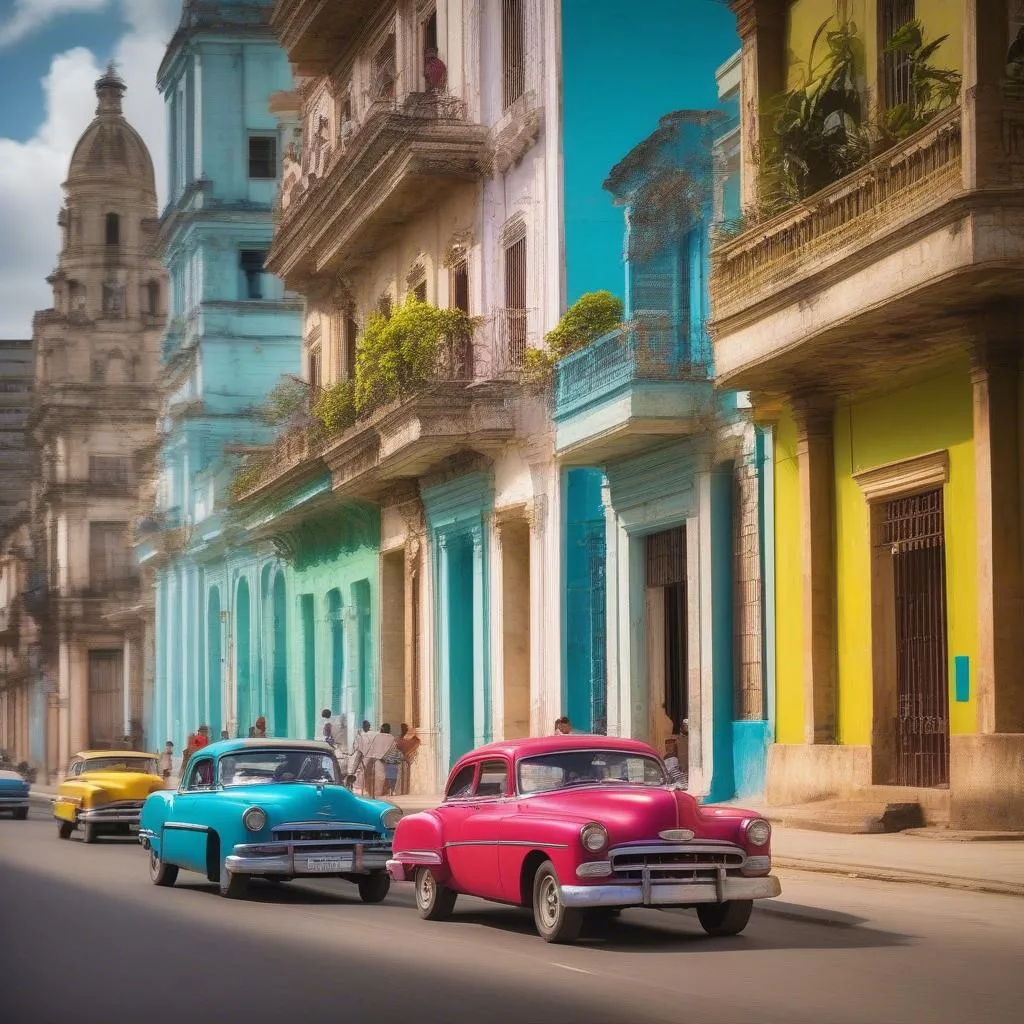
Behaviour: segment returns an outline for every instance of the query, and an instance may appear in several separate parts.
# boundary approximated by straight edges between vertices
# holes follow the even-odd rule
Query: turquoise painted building
[[[301,612],[295,602],[295,583],[271,541],[252,542],[229,509],[228,493],[239,447],[266,443],[272,438],[256,411],[280,378],[300,370],[301,303],[263,268],[272,235],[272,210],[277,194],[282,138],[268,107],[271,94],[291,88],[290,68],[268,25],[273,0],[185,1],[180,23],[159,69],[158,86],[165,100],[169,135],[169,200],[162,216],[161,245],[171,284],[169,324],[162,346],[162,402],[156,514],[140,529],[138,552],[141,563],[156,570],[156,656],[146,732],[159,745],[171,739],[180,752],[187,735],[205,722],[215,738],[224,730],[245,735],[257,715],[267,716],[269,734],[305,734],[308,716],[288,687],[294,620]]]
[[[771,524],[765,521],[766,490],[771,484],[763,433],[748,420],[743,396],[716,392],[708,332],[710,248],[715,225],[739,215],[738,125],[739,68],[736,57],[718,70],[719,109],[670,113],[614,167],[603,186],[625,213],[625,240],[614,261],[624,275],[625,324],[559,363],[555,383],[556,450],[562,466],[564,607],[563,704],[575,727],[644,738],[659,746],[677,736],[682,760],[688,760],[691,788],[712,801],[761,791],[770,726],[770,654],[765,645],[765,618],[770,615]],[[567,266],[573,278],[574,222],[566,199]],[[593,270],[594,289],[608,284],[595,267],[597,244],[579,261]],[[572,147],[566,140],[567,184]]]

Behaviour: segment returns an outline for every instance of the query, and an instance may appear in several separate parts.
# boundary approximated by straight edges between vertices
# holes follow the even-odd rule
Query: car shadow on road
[[[692,911],[636,911],[600,925],[586,926],[577,944],[596,951],[661,953],[676,951],[867,949],[904,946],[913,941],[911,936],[849,923],[837,924],[824,920],[756,911],[746,931],[741,936],[722,938],[706,936]],[[450,924],[466,923],[522,934],[536,935],[531,914],[526,909],[495,907],[491,909],[474,909],[461,913],[457,908]]]

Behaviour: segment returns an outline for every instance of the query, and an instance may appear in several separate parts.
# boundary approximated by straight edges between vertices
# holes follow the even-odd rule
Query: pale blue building
[[[771,478],[763,435],[745,414],[745,396],[716,392],[708,326],[710,253],[715,225],[738,215],[738,60],[734,58],[719,70],[720,109],[712,111],[683,110],[662,117],[658,128],[614,167],[604,185],[625,213],[625,324],[560,362],[555,385],[556,450],[563,468],[564,706],[575,728],[640,737],[661,747],[669,736],[679,736],[680,760],[688,760],[691,788],[712,801],[761,791],[770,734],[771,658],[765,644],[765,617],[770,614],[771,526],[763,516]]]
[[[282,375],[300,372],[301,303],[263,268],[273,231],[272,212],[277,193],[283,139],[270,109],[270,95],[291,89],[290,67],[268,24],[274,0],[185,0],[181,21],[158,72],[158,86],[165,99],[169,137],[169,200],[162,218],[162,251],[171,281],[170,318],[162,349],[163,388],[156,516],[141,529],[139,561],[156,570],[156,652],[152,699],[147,706],[147,733],[158,746],[170,738],[180,752],[186,736],[204,722],[215,739],[223,730],[244,735],[260,713],[267,717],[269,734],[289,732],[287,681],[287,581],[273,545],[249,546],[227,512],[237,448],[270,442],[272,434],[255,412]]]

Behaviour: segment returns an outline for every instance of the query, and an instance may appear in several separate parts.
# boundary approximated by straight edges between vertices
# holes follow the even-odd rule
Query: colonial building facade
[[[246,732],[259,714],[271,714],[262,679],[283,678],[284,611],[277,599],[284,582],[275,550],[268,544],[248,544],[226,512],[233,457],[226,448],[264,443],[271,435],[255,412],[283,374],[299,372],[300,304],[263,268],[271,237],[282,140],[268,100],[290,82],[287,62],[269,27],[270,2],[187,3],[159,71],[158,84],[165,99],[169,129],[169,200],[160,224],[160,250],[170,275],[170,317],[160,354],[161,401],[154,506],[138,527],[137,556],[155,584],[155,663],[146,730],[159,746],[171,739],[179,750],[199,724],[209,724],[212,734]]]
[[[154,439],[156,350],[164,319],[165,277],[155,253],[157,213],[153,166],[144,142],[122,116],[123,81],[110,69],[97,83],[98,109],[72,155],[61,213],[62,246],[53,276],[54,307],[35,314],[35,384],[32,425],[39,460],[32,498],[31,537],[32,566],[23,600],[38,627],[26,654],[31,680],[31,754],[50,776],[61,770],[76,749],[118,746],[142,740],[142,621],[124,611],[140,604],[139,578],[129,539],[136,506],[137,460]]]
[[[1020,200],[1024,166],[1015,126],[1024,112],[1021,73],[1011,46],[1020,28],[1005,0],[953,0],[915,5],[924,41],[946,38],[934,56],[935,67],[960,77],[944,97],[917,95],[905,66],[884,44],[902,30],[916,33],[914,4],[861,3],[855,29],[831,1],[791,4],[781,0],[733,0],[743,45],[743,195],[749,216],[758,221],[716,251],[713,285],[715,356],[722,386],[752,389],[758,417],[775,426],[777,594],[777,730],[768,765],[768,797],[775,802],[872,796],[920,804],[924,818],[970,828],[1019,828],[1024,812],[1024,717],[1020,457]],[[836,29],[864,43],[850,48],[851,80],[867,83],[861,109],[879,106],[885,131],[870,137],[866,155],[842,174],[789,182],[806,201],[782,207],[763,157],[788,145],[758,113],[776,96],[801,87],[793,62],[806,59],[815,29],[830,16]]]

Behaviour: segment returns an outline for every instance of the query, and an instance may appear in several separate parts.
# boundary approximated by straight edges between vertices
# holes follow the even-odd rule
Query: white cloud
[[[106,8],[109,4],[109,0],[14,0],[13,10],[9,18],[0,25],[0,48],[12,45],[20,41],[62,15],[77,13],[92,13]]]
[[[0,137],[0,224],[3,228],[4,244],[0,251],[0,338],[30,337],[33,311],[51,306],[52,294],[45,280],[56,263],[60,240],[56,221],[63,199],[61,188],[75,143],[96,112],[94,85],[108,57],[113,57],[128,88],[124,105],[126,119],[142,134],[153,158],[161,202],[164,195],[166,152],[163,102],[156,89],[155,78],[166,44],[180,15],[181,0],[122,0],[124,20],[129,27],[110,55],[96,55],[81,47],[55,56],[44,81],[45,118],[33,137],[24,143]],[[29,0],[16,6],[14,14],[0,33],[17,19],[22,8],[38,7],[64,14],[76,4],[76,0]],[[85,9],[89,0],[77,0],[78,9]]]

